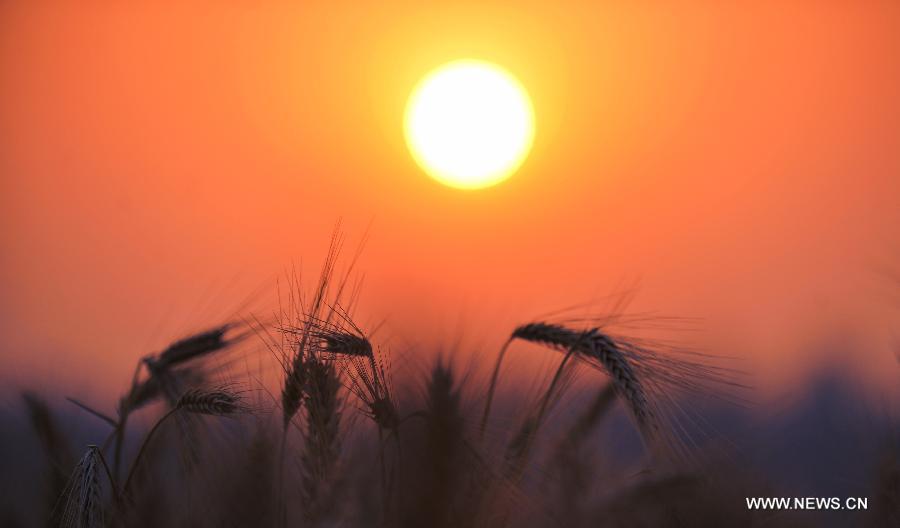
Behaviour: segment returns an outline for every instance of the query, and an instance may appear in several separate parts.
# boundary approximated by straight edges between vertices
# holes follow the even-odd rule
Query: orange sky
[[[243,2],[147,7],[99,2],[4,2],[0,8],[0,336],[0,370],[4,379],[96,384],[97,364],[115,389],[125,383],[136,357],[182,333],[215,322],[259,287],[267,296],[284,268],[300,260],[312,275],[324,255],[330,230],[340,216],[352,243],[374,222],[361,266],[367,275],[360,320],[386,320],[393,346],[430,345],[465,321],[471,341],[494,344],[513,322],[610,292],[619,284],[641,278],[635,309],[705,318],[705,340],[722,353],[746,356],[757,371],[791,377],[825,355],[821,345],[845,338],[875,374],[894,361],[888,347],[898,316],[897,288],[881,271],[900,268],[900,3],[874,2],[749,2],[743,8],[698,1],[689,7],[651,1],[632,7],[579,4],[493,4],[449,2],[425,7],[401,2],[286,4]],[[495,61],[517,75],[533,97],[538,125],[534,149],[520,172],[498,187],[472,193],[444,187],[424,176],[407,153],[401,130],[403,104],[417,79],[435,66],[463,56]]]

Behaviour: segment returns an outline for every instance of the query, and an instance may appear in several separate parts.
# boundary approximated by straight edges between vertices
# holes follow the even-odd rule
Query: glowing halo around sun
[[[534,137],[534,110],[526,90],[509,72],[494,64],[479,60],[465,59],[444,64],[426,75],[414,89],[408,100],[404,117],[404,131],[407,144],[416,162],[428,175],[448,186],[465,189],[478,189],[494,185],[507,179],[521,166],[530,151]]]

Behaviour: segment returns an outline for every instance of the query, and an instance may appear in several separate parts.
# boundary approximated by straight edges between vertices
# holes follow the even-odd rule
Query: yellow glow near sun
[[[522,85],[507,70],[488,62],[466,59],[448,63],[427,74],[413,90],[406,107],[404,122],[406,141],[416,162],[433,178],[449,186],[466,189],[477,189],[494,185],[506,179],[519,168],[529,153],[534,138],[534,112],[529,96]]]

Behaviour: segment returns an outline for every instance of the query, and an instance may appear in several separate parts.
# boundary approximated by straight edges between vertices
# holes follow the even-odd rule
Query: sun
[[[480,60],[464,59],[442,65],[425,76],[412,91],[407,104],[404,117],[404,131],[407,144],[416,162],[429,175],[438,181],[452,187],[466,189],[484,188],[504,181],[520,167],[530,151],[534,137],[535,122],[533,106],[525,89],[516,78],[500,66]]]

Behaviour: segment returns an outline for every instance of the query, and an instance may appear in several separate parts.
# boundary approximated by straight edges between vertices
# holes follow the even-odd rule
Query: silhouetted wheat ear
[[[568,349],[573,347],[577,343],[584,333],[568,329],[560,325],[539,322],[535,322],[516,327],[512,333],[511,337],[549,346],[556,349]]]
[[[399,424],[399,417],[391,393],[387,377],[387,372],[382,361],[383,357],[376,359],[376,355],[373,351],[363,355],[350,355],[345,372],[349,376],[350,383],[348,387],[365,406],[362,410],[364,414],[374,421],[382,429],[395,429]],[[370,345],[368,350],[372,350]]]
[[[306,382],[304,386],[304,404],[307,416],[307,430],[304,439],[304,450],[301,456],[301,482],[305,507],[304,512],[308,522],[315,524],[330,512],[334,494],[335,473],[340,447],[340,430],[341,402],[339,394],[341,384],[333,362],[325,362],[313,356],[307,360],[306,371]]]
[[[194,389],[189,391],[182,395],[177,404],[177,408],[190,412],[201,414],[214,415],[229,415],[234,414],[243,410],[240,397],[232,391],[223,388],[221,389]]]
[[[596,361],[601,365],[612,380],[616,390],[626,402],[640,429],[647,436],[651,436],[656,426],[650,404],[645,391],[633,367],[622,353],[614,340],[602,333],[596,328],[584,331],[577,331],[555,324],[537,322],[520,326],[514,330],[511,337],[544,345],[554,349],[564,351],[573,349],[584,359]]]
[[[306,382],[306,366],[304,362],[302,354],[298,354],[292,362],[290,369],[286,374],[281,396],[283,416],[283,425],[285,429],[300,408],[302,402],[303,388]]]
[[[448,364],[438,361],[433,368],[427,382],[426,419],[428,444],[431,452],[429,457],[435,473],[433,476],[439,480],[448,480],[459,468],[452,466],[463,453],[465,440],[465,429],[460,390],[456,383],[453,370]]]
[[[171,344],[156,357],[151,356],[143,359],[151,372],[162,370],[214,353],[230,346],[241,338],[227,339],[225,334],[235,325],[228,323],[177,341]]]
[[[336,354],[360,357],[369,357],[373,355],[373,349],[371,344],[365,337],[351,333],[338,331],[324,331],[316,334],[321,340],[321,347],[322,351],[332,354]]]
[[[399,417],[395,407],[389,397],[378,397],[368,404],[370,416],[377,425],[384,429],[393,429],[397,427],[399,423]]]
[[[60,527],[71,528],[98,528],[104,526],[104,521],[102,503],[102,493],[100,481],[101,463],[99,449],[95,446],[91,445],[76,466],[74,470],[68,486],[65,506],[60,523]]]
[[[442,527],[473,525],[472,521],[474,498],[466,494],[474,487],[466,479],[472,476],[466,449],[460,390],[450,365],[439,358],[426,380],[425,408],[421,413],[425,425],[423,442],[415,464],[417,468],[410,481],[403,489],[401,500],[407,500],[406,526]],[[420,449],[414,442],[408,446],[414,448],[413,453]]]

